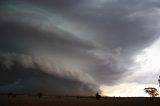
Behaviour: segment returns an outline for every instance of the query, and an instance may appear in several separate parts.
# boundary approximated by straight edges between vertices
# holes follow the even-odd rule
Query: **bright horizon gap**
[[[150,87],[154,87],[155,88],[160,92],[160,88],[159,88],[158,84],[146,84],[130,83],[121,83],[123,84],[113,85],[115,86],[110,86],[102,85],[100,88],[102,91],[101,95],[103,96],[116,97],[149,97],[149,96],[144,90],[144,88]],[[160,97],[160,95],[156,96],[159,97]]]

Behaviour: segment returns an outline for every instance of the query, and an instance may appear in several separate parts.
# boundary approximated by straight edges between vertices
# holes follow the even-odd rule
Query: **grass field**
[[[13,97],[8,98],[7,96],[0,96],[0,106],[160,106],[160,98],[156,98],[153,100],[151,102],[149,98],[136,98],[132,97],[128,98],[118,98],[120,97],[115,98],[107,97],[105,98],[101,98],[101,100],[96,100],[96,98],[92,97],[55,97],[47,96],[40,98],[39,98],[35,96],[19,96],[12,98]]]

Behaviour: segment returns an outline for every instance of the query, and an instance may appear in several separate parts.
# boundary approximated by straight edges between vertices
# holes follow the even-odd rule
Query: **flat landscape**
[[[160,98],[158,98],[158,97],[151,101],[150,102],[150,98],[144,98],[138,97],[140,98],[132,97],[113,97],[104,97],[99,100],[98,100],[94,97],[61,97],[45,96],[41,98],[39,98],[36,96],[20,96],[12,97],[8,98],[7,96],[0,96],[0,106],[160,106]]]

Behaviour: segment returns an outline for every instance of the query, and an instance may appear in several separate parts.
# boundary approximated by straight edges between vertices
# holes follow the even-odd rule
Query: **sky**
[[[39,92],[51,95],[94,95],[98,92],[105,96],[148,96],[144,91],[144,87],[156,87],[159,91],[159,85],[158,80],[160,73],[160,67],[159,63],[160,59],[160,20],[160,0],[1,0],[0,3],[0,92],[3,93],[11,92],[22,93],[29,93],[33,94]]]

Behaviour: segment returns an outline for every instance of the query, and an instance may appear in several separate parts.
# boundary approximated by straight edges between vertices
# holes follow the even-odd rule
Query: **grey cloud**
[[[75,19],[79,20],[83,23],[91,27],[95,33],[92,37],[96,39],[96,42],[100,43],[103,47],[106,47],[111,48],[105,53],[113,53],[117,48],[121,48],[121,55],[117,57],[115,55],[116,61],[112,60],[108,65],[100,64],[93,66],[96,71],[95,72],[95,78],[97,74],[97,73],[101,73],[101,80],[103,77],[104,79],[100,81],[104,81],[113,84],[113,82],[121,81],[121,78],[123,78],[134,73],[134,70],[130,71],[129,67],[134,65],[134,56],[141,52],[144,48],[146,48],[152,44],[159,38],[159,5],[160,1],[153,1],[149,0],[145,1],[144,0],[140,1],[136,0],[119,0],[112,2],[112,1],[104,3],[96,2],[100,4],[91,5],[90,3],[85,3],[80,5],[77,9],[77,14],[75,11],[76,16]],[[110,67],[110,65],[113,61],[114,67]],[[70,17],[74,19],[74,15],[70,15],[72,16]],[[116,67],[120,65],[121,67]],[[110,70],[108,71],[103,71],[105,70]],[[115,54],[111,55],[114,56]]]
[[[20,0],[22,1],[16,0],[1,0],[0,3],[1,4],[3,5],[8,3],[12,3],[21,4],[28,3],[36,5],[42,6],[46,8],[53,9],[54,11],[58,11],[64,13],[67,11],[72,11],[74,7],[75,7],[80,3],[86,1],[84,0],[79,0],[81,1],[77,0],[79,1],[71,0],[60,0],[62,1],[56,0],[51,0],[53,1],[49,0],[44,0],[46,1],[42,0]]]
[[[19,4],[20,5],[9,4],[11,5],[4,5],[2,8],[0,16],[1,28],[2,39],[5,39],[1,41],[4,41],[10,37],[14,37],[13,38],[12,40],[11,38],[11,43],[15,43],[16,39],[18,39],[27,49],[26,45],[36,46],[38,44],[39,48],[40,41],[43,45],[44,42],[46,48],[51,48],[51,47],[57,50],[57,48],[61,48],[65,49],[67,48],[72,49],[79,48],[88,49],[92,49],[96,48],[96,44],[88,40],[82,39],[76,36],[71,32],[61,29],[61,27],[65,21],[68,21],[64,19],[63,19],[54,13],[48,12],[44,9],[40,9],[37,7],[32,6],[28,5],[24,5],[24,6]],[[39,40],[36,41],[36,38],[38,35],[39,39]],[[28,44],[28,42],[36,42],[34,43]],[[13,36],[15,37],[11,36],[11,33],[15,35]],[[32,9],[27,9],[27,7],[30,8],[34,8]],[[58,45],[59,47],[55,47]],[[23,39],[26,38],[25,40]],[[8,16],[9,14],[9,18]]]
[[[64,95],[68,94],[73,95],[93,95],[95,91],[99,91],[98,86],[94,80],[86,73],[82,73],[81,71],[75,71],[77,70],[72,71],[71,69],[67,69],[66,67],[61,64],[53,62],[47,61],[47,60],[36,57],[34,57],[27,55],[11,53],[5,54],[1,53],[0,58],[1,78],[0,76],[1,81],[0,86],[0,91],[4,91],[7,92],[10,88],[10,90],[17,91],[18,87],[21,86],[21,90],[17,92],[31,92],[32,90],[32,93],[38,90],[40,90],[48,94]],[[7,90],[3,88],[7,87]],[[60,92],[55,92],[58,91]]]
[[[52,29],[57,31],[50,32],[40,31],[40,30],[29,26],[25,26],[25,24],[19,24],[12,22],[1,22],[1,26],[0,24],[1,30],[1,46],[6,46],[4,47],[0,47],[5,49],[7,48],[11,49],[15,44],[15,47],[19,46],[19,48],[23,50],[23,48],[28,50],[29,51],[28,49],[32,49],[32,47],[39,49],[42,48],[46,48],[57,51],[65,49],[68,49],[68,51],[72,51],[72,49],[80,48],[87,49],[94,49],[95,47],[93,43],[92,45],[92,42],[82,40],[78,38],[77,38],[71,34],[62,30],[56,28]],[[5,44],[7,43],[7,39],[10,44],[10,45]],[[57,32],[58,30],[58,34]],[[38,41],[37,39],[38,37]],[[14,46],[13,48],[14,49]],[[67,53],[67,50],[66,51]]]
[[[157,29],[150,28],[146,28],[152,23],[155,23],[155,19],[149,18],[150,16],[151,15],[146,13],[150,13],[150,9],[155,8],[155,6],[151,7],[153,6],[148,7],[148,6],[151,2],[152,5],[152,2],[138,1],[124,0],[122,1],[120,0],[116,2],[111,2],[104,4],[102,4],[102,7],[98,8],[87,8],[91,6],[90,5],[89,3],[86,7],[83,7],[84,10],[87,9],[81,13],[88,11],[88,14],[85,14],[82,16],[83,20],[87,20],[89,25],[90,24],[91,24],[97,32],[98,36],[96,36],[98,42],[102,43],[102,45],[109,46],[111,49],[120,47],[126,50],[131,48],[133,51],[140,50],[146,47],[152,43],[157,37],[156,33]],[[136,11],[141,11],[147,14],[145,16],[141,18],[134,18],[136,19],[131,21],[125,17],[133,13],[138,12]],[[97,14],[102,14],[98,17]],[[156,11],[154,15],[157,15]]]
[[[44,58],[50,58],[51,60],[58,61],[62,62],[66,66],[75,69],[79,69],[83,73],[88,73],[95,80],[101,84],[111,84],[120,83],[123,78],[127,75],[131,75],[135,72],[128,69],[134,65],[134,56],[141,52],[145,48],[146,48],[154,42],[159,37],[158,32],[159,34],[159,16],[158,11],[160,2],[156,0],[112,0],[82,0],[76,1],[70,0],[60,1],[56,0],[50,1],[39,1],[37,4],[37,0],[23,0],[29,4],[24,4],[24,1],[14,7],[17,7],[16,14],[14,10],[10,9],[10,12],[6,11],[9,8],[1,10],[0,15],[1,19],[0,23],[0,50],[5,51],[36,55],[41,56]],[[72,33],[75,32],[74,28],[80,32],[84,32],[79,35]],[[21,11],[18,7],[20,4],[27,5],[25,8],[21,8]],[[26,9],[30,3],[35,9]],[[6,7],[7,1],[1,5]],[[8,13],[11,13],[9,18],[5,18],[8,16]],[[5,67],[10,67],[10,61],[7,66]],[[70,30],[67,30],[67,27],[70,27]],[[7,3],[12,4],[12,1]],[[58,20],[60,16],[62,19]],[[79,27],[80,24],[83,28]],[[31,10],[28,12],[25,10]],[[67,21],[67,24],[63,24]],[[45,15],[41,14],[45,13]]]
[[[16,23],[10,23],[10,21],[7,25],[6,22],[3,24],[1,24],[1,36],[1,50],[13,52],[11,51],[15,51],[21,53],[25,53],[32,54],[33,50],[37,52],[33,54],[35,55],[45,51],[45,52],[53,58],[53,60],[57,60],[62,62],[66,65],[72,67],[74,68],[72,69],[79,69],[86,73],[86,72],[93,76],[96,81],[97,79],[97,82],[104,83],[113,83],[113,80],[119,79],[124,73],[126,71],[120,71],[119,73],[119,68],[115,69],[118,65],[117,60],[115,60],[113,54],[112,55],[108,52],[109,55],[103,56],[108,51],[105,51],[101,50],[102,53],[98,53],[99,48],[95,46],[90,44],[90,43],[71,36],[71,38],[67,38],[63,37],[65,33],[61,36],[57,34],[49,33],[38,30],[32,27],[23,26],[24,24],[20,25]],[[97,54],[93,54],[92,52],[89,52],[93,50]],[[96,55],[102,55],[102,57],[100,58],[96,56]],[[108,64],[112,64],[114,66],[110,67]],[[103,62],[108,61],[107,64],[103,64],[105,63]],[[10,42],[9,45],[5,43]],[[44,56],[45,59],[47,57],[45,56]],[[43,57],[43,53],[42,53],[42,57]]]

